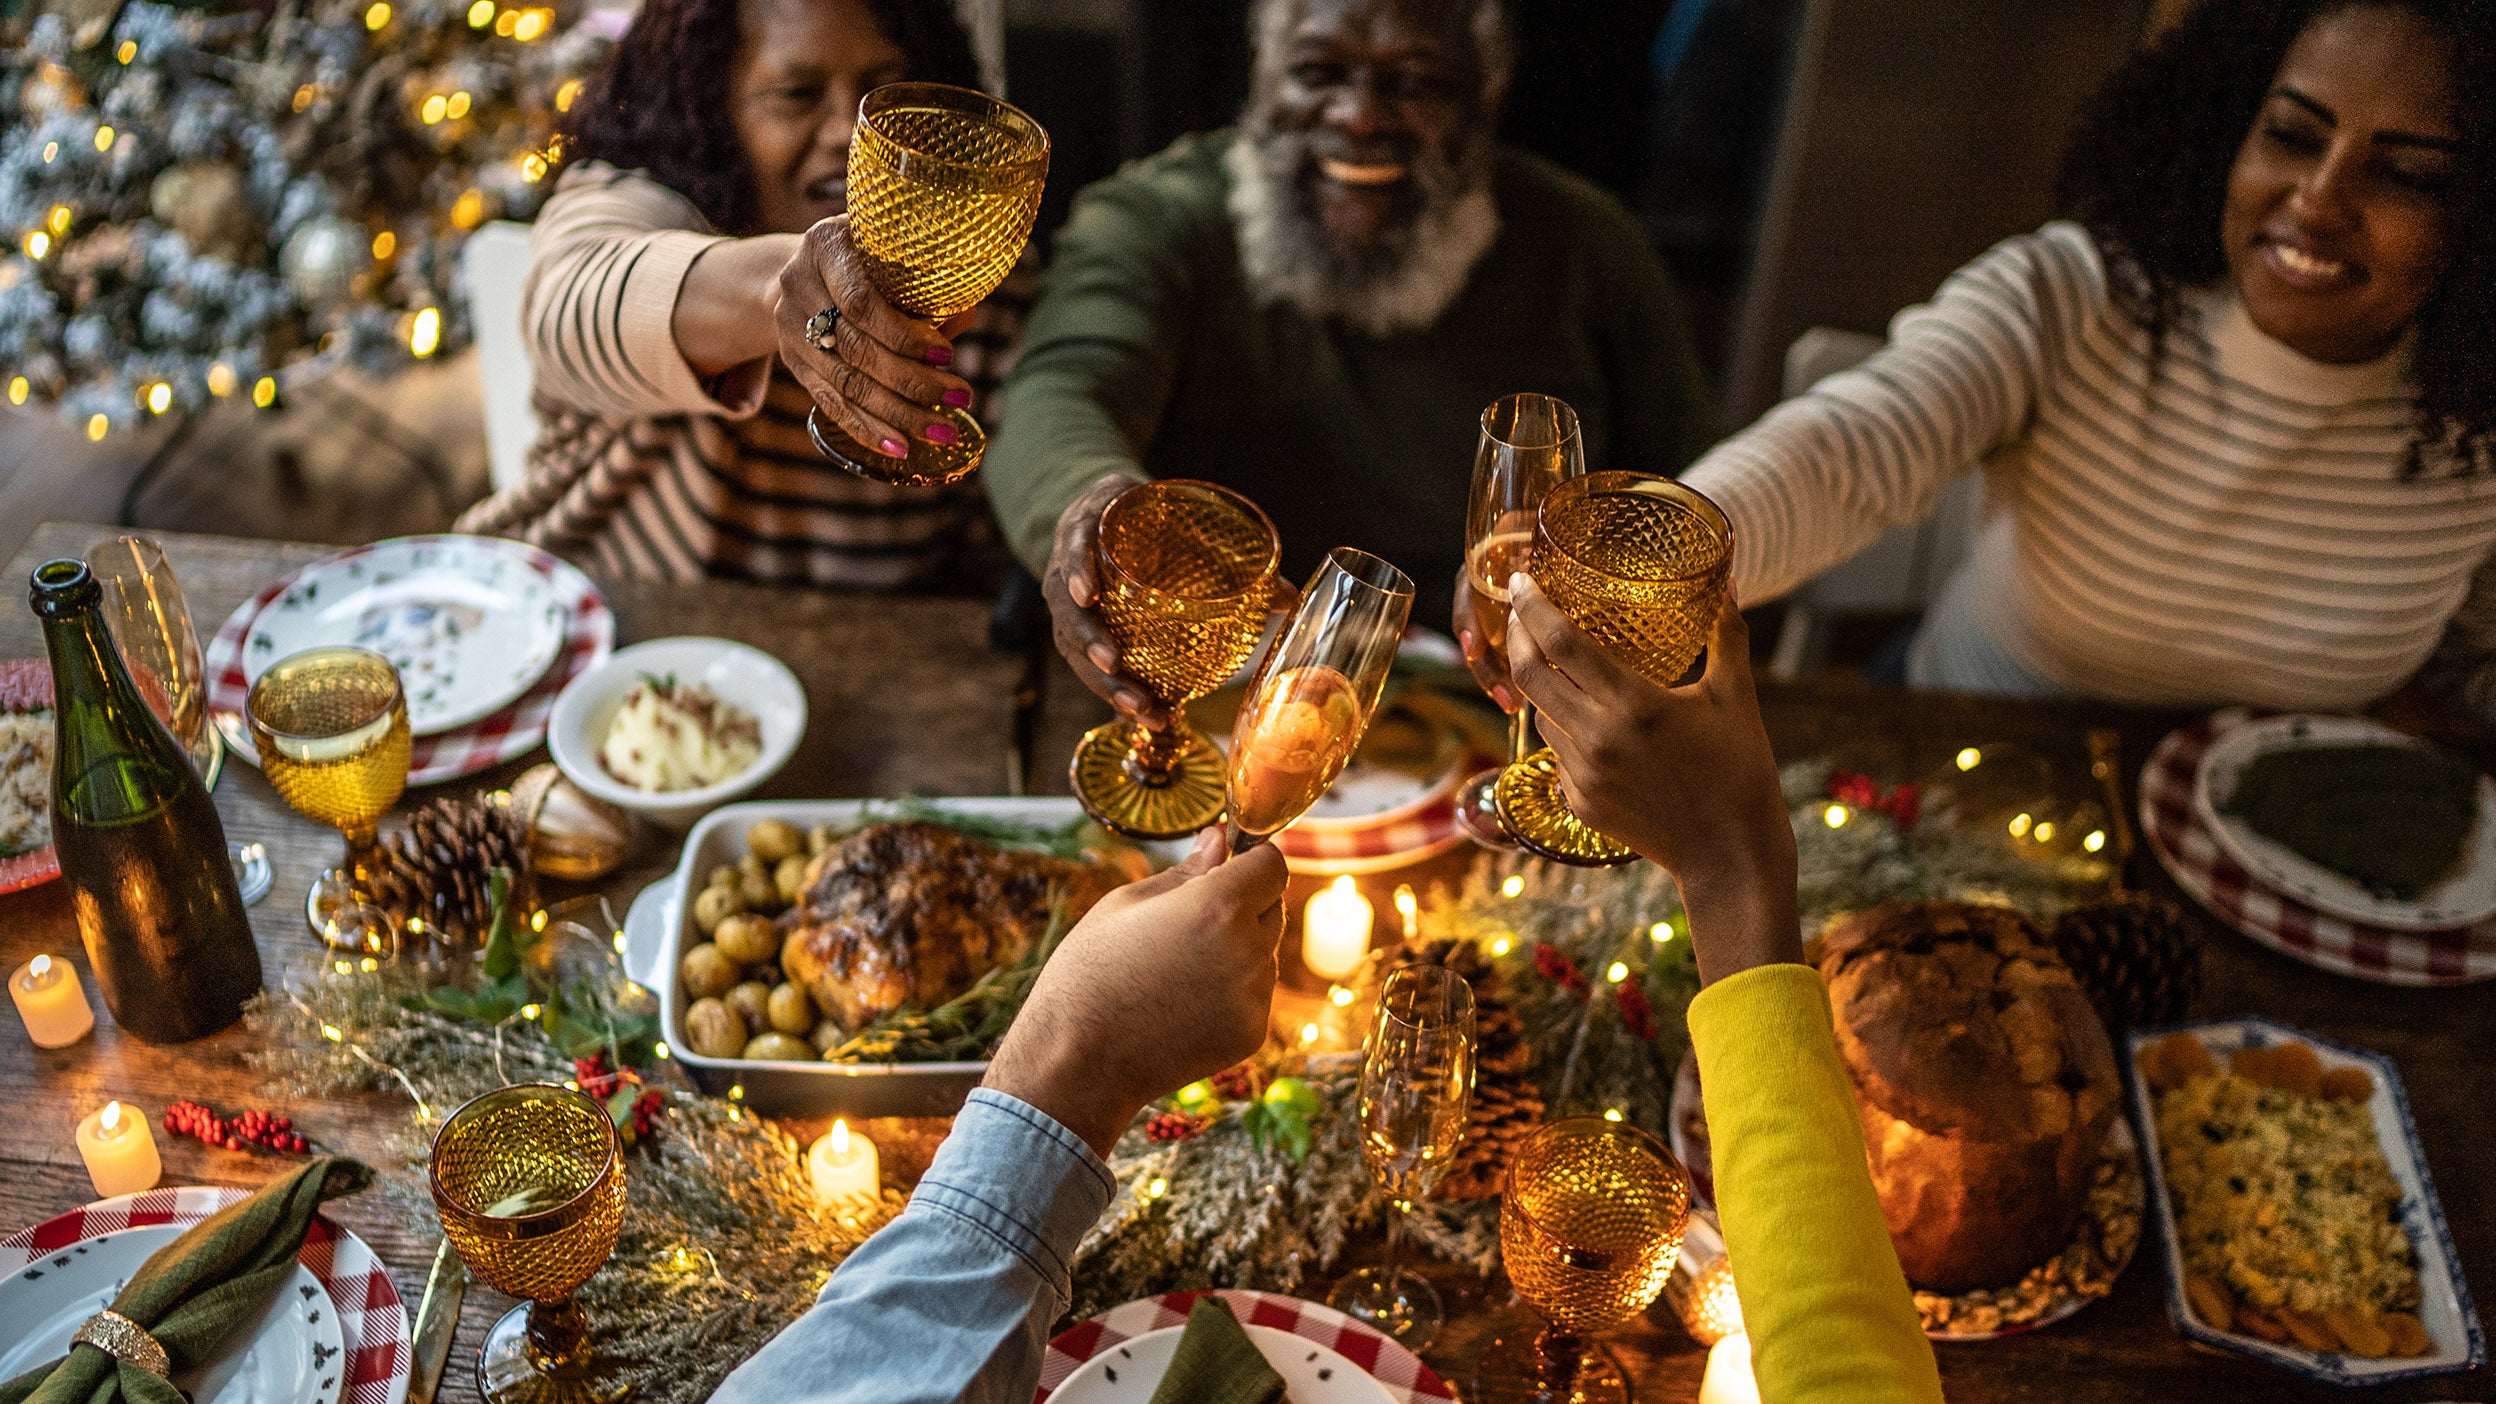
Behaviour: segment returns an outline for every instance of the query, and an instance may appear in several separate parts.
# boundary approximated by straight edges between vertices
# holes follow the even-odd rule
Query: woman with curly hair
[[[516,536],[619,575],[683,580],[707,575],[830,586],[987,590],[1001,561],[975,480],[936,489],[905,489],[850,475],[814,449],[805,422],[813,404],[860,442],[901,457],[912,434],[943,441],[954,432],[925,406],[979,407],[1018,339],[1027,278],[938,333],[901,315],[874,291],[845,229],[846,156],[861,96],[902,78],[977,86],[976,62],[946,0],[647,0],[612,56],[567,114],[564,173],[536,223],[522,314],[542,429],[523,482],[469,510],[461,529]],[[829,307],[840,313],[824,346],[809,338],[807,321]]]
[[[1949,582],[1908,651],[1909,682],[1958,690],[2083,695],[2142,705],[2352,709],[2394,691],[2431,660],[2483,718],[2496,714],[2496,319],[2496,7],[2479,0],[2206,0],[2110,79],[2084,117],[2064,168],[2064,221],[1999,244],[1893,322],[1888,347],[1716,448],[1684,476],[1723,506],[1734,526],[1736,587],[1746,603],[1774,597],[1928,512],[1955,474],[1983,470],[1986,510],[1969,559]]]

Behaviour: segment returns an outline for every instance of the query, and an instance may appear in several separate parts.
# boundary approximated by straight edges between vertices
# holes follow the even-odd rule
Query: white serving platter
[[[2211,744],[2196,774],[2192,799],[2195,814],[2221,849],[2264,886],[2336,917],[2399,931],[2441,931],[2472,925],[2496,913],[2496,781],[2482,774],[2478,783],[2478,814],[2457,872],[2407,902],[2379,895],[2259,833],[2241,819],[2224,811],[2245,768],[2260,756],[2277,751],[2339,745],[2393,745],[2425,749],[2426,743],[2366,718],[2293,714],[2252,721],[2224,732]]]
[[[2434,1189],[2396,1067],[2389,1058],[2264,1019],[2250,1018],[2132,1030],[2127,1038],[2124,1074],[2143,1141],[2145,1167],[2150,1181],[2150,1217],[2165,1244],[2170,1317],[2179,1333],[2196,1343],[2254,1358],[2308,1379],[2339,1386],[2370,1386],[2473,1369],[2485,1362],[2484,1341],[2449,1228]],[[2212,1328],[2193,1314],[2185,1289],[2184,1262],[2164,1173],[2153,1095],[2137,1063],[2144,1048],[2180,1031],[2198,1039],[2222,1067],[2235,1050],[2294,1041],[2311,1046],[2326,1069],[2360,1067],[2371,1075],[2376,1090],[2367,1107],[2387,1166],[2402,1191],[2399,1217],[2415,1253],[2423,1297],[2416,1313],[2435,1345],[2425,1357],[2375,1359],[2312,1351]]]
[[[624,968],[633,980],[658,993],[663,1037],[671,1053],[706,1090],[718,1094],[742,1086],[744,1103],[766,1116],[927,1116],[952,1114],[985,1074],[986,1061],[881,1064],[723,1060],[695,1055],[682,1027],[690,1002],[678,987],[676,973],[681,951],[703,939],[691,924],[689,894],[698,892],[710,870],[743,856],[745,832],[757,821],[778,817],[804,830],[823,823],[846,828],[890,809],[891,800],[842,799],[806,801],[760,801],[727,806],[708,813],[688,834],[677,870],[637,895],[625,920]],[[926,800],[920,803],[966,815],[1058,828],[1084,815],[1072,797],[985,797]],[[1185,856],[1186,841],[1138,845],[1163,864]]]
[[[1330,1347],[1299,1335],[1269,1327],[1248,1324],[1242,1328],[1253,1345],[1283,1379],[1289,1404],[1394,1404],[1394,1400],[1374,1378]],[[1149,1404],[1170,1365],[1186,1327],[1174,1326],[1141,1334],[1093,1357],[1050,1394],[1050,1404]]]

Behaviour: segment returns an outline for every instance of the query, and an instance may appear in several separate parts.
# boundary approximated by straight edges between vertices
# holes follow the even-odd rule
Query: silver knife
[[[432,1404],[456,1332],[466,1284],[465,1266],[447,1238],[438,1247],[415,1323],[413,1363],[405,1404]]]

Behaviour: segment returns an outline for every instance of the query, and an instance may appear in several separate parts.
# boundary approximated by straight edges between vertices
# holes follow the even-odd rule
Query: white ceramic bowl
[[[548,746],[561,772],[584,791],[679,833],[711,810],[751,792],[784,766],[805,731],[808,709],[803,688],[792,672],[772,655],[742,643],[711,637],[683,637],[648,641],[619,650],[565,687],[556,702],[549,721]],[[763,751],[754,764],[730,780],[702,789],[656,793],[630,787],[612,778],[597,755],[609,727],[631,689],[645,674],[701,684],[759,719]]]

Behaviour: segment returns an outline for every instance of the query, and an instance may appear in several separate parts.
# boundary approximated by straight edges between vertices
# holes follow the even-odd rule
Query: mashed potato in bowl
[[[756,764],[763,752],[760,722],[752,715],[720,699],[706,687],[646,676],[631,690],[607,730],[599,752],[601,766],[616,780],[641,791],[663,793],[702,789],[731,780]]]

